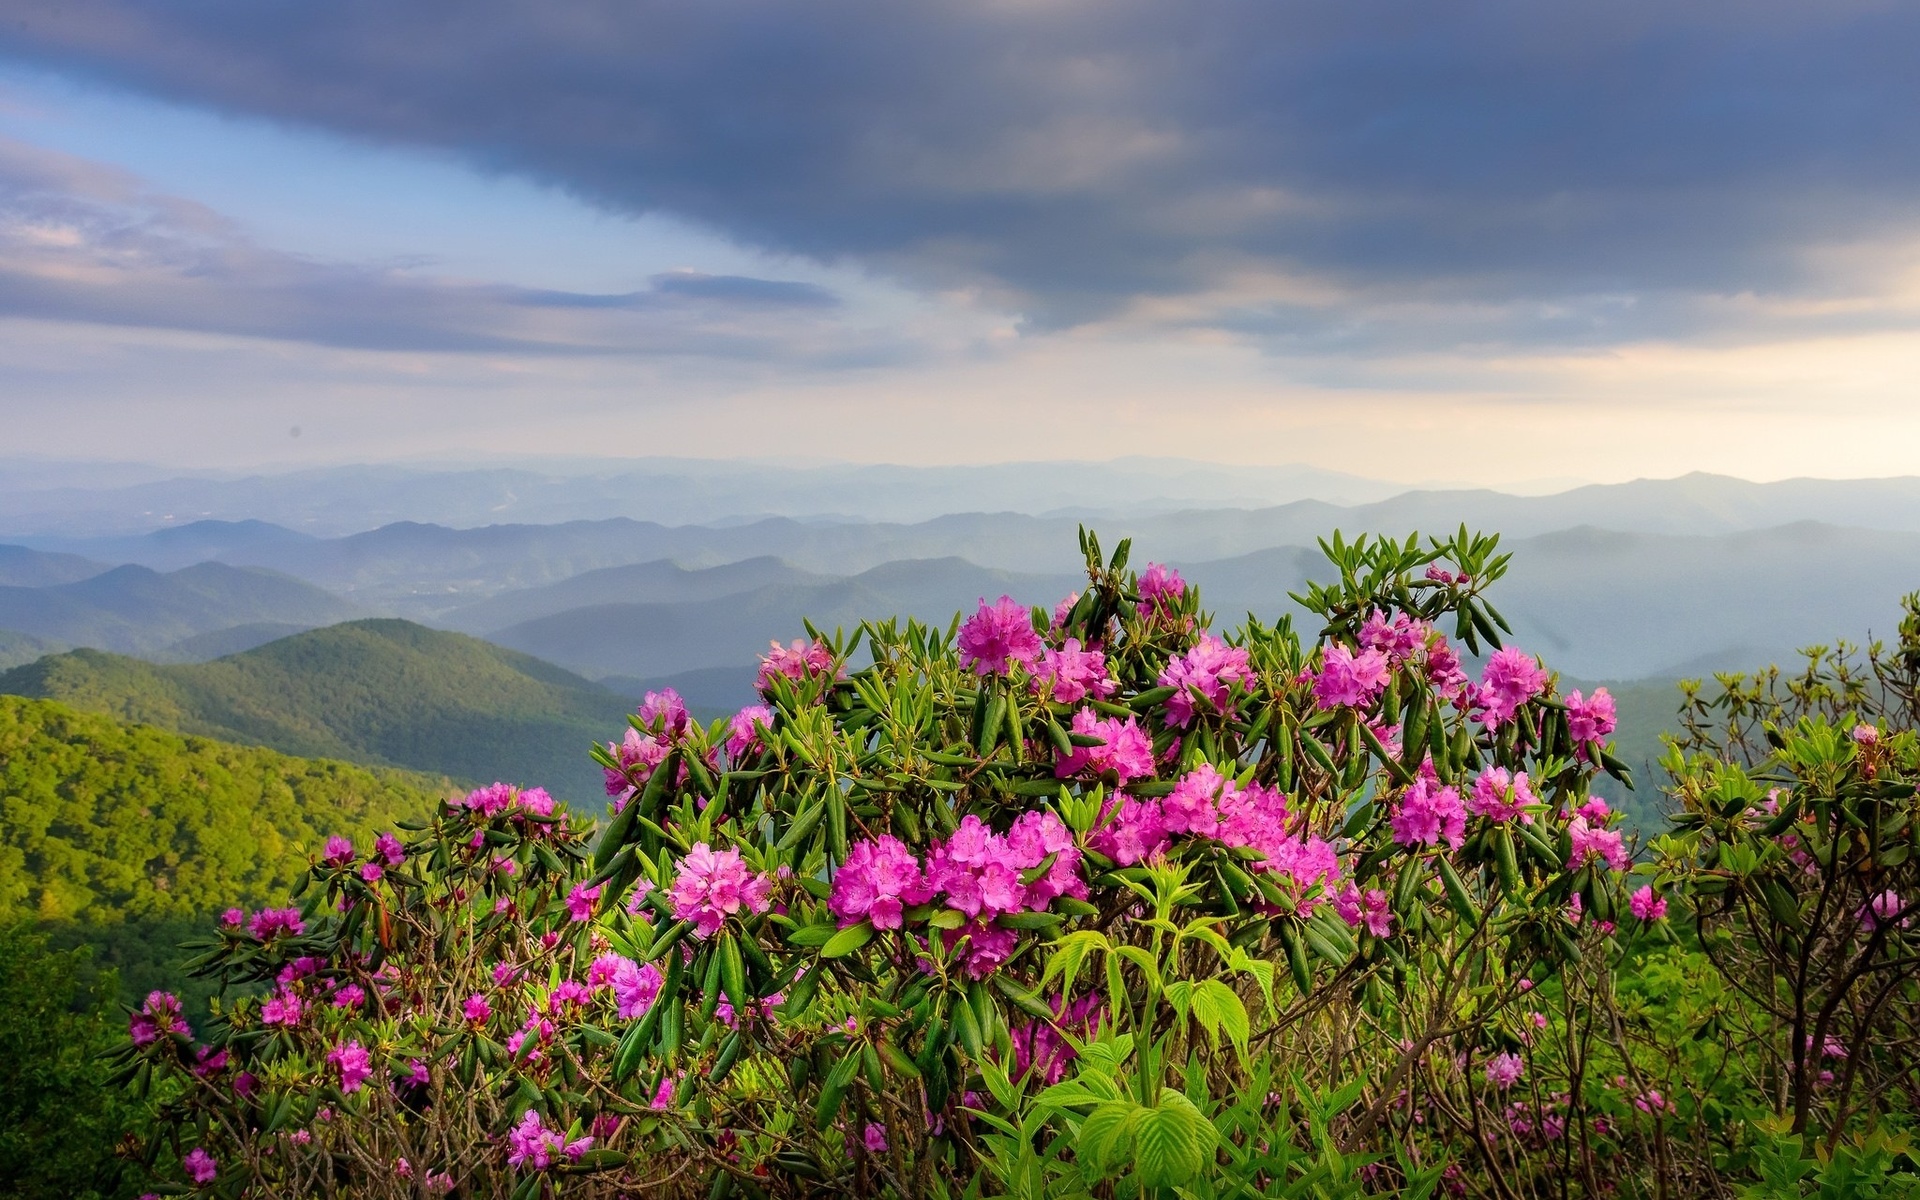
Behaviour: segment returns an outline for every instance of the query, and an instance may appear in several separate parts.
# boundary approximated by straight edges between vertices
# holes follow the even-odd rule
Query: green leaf
[[[1146,1188],[1177,1187],[1195,1180],[1211,1164],[1219,1134],[1189,1098],[1173,1088],[1162,1088],[1157,1107],[1139,1109],[1129,1122],[1133,1136],[1135,1171],[1141,1185]]]
[[[821,953],[822,958],[841,958],[868,943],[874,935],[874,930],[870,922],[862,922],[838,931],[825,943]]]

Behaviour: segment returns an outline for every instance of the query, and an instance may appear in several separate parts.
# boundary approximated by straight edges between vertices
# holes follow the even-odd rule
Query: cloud
[[[164,6],[111,0],[7,2],[16,59],[222,110],[311,124],[382,142],[450,150],[482,168],[553,182],[611,210],[679,213],[759,248],[875,267],[929,289],[968,289],[1046,329],[1139,318],[1171,301],[1197,325],[1284,349],[1303,343],[1579,344],[1637,333],[1637,314],[1659,312],[1667,333],[1740,329],[1750,313],[1725,298],[1811,301],[1871,295],[1879,284],[1869,264],[1837,272],[1823,246],[1909,238],[1920,180],[1920,146],[1909,126],[1920,101],[1920,9],[1865,0],[1540,3],[1535,0],[1355,0],[1346,4],[1122,0],[823,0],[802,7],[773,0],[474,0],[459,7],[377,0],[294,6],[223,0]],[[746,301],[740,284],[674,278],[647,293]],[[1249,279],[1292,280],[1292,300],[1246,294]],[[1379,315],[1447,309],[1441,329]]]
[[[15,142],[0,141],[0,316],[296,341],[353,350],[531,355],[665,355],[841,367],[903,360],[916,352],[906,341],[834,322],[839,298],[814,283],[678,272],[658,276],[642,291],[603,295],[436,278],[406,269],[316,261],[258,246],[219,214],[186,200],[153,193],[127,172]]]

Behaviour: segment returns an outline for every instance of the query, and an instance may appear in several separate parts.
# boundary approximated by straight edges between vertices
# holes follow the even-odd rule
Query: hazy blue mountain
[[[49,654],[59,653],[71,648],[64,643],[39,638],[9,630],[0,630],[0,671],[31,662]]]
[[[670,688],[680,694],[692,711],[704,721],[737,711],[742,707],[761,702],[753,686],[759,669],[757,661],[730,666],[703,668],[652,678],[623,675],[606,676],[598,680],[600,685],[636,701],[649,692]]]
[[[75,555],[45,552],[14,545],[0,545],[0,586],[41,587],[80,581],[109,570],[108,564],[91,560]]]
[[[665,560],[587,571],[551,585],[516,590],[441,614],[436,624],[480,635],[512,625],[582,607],[619,603],[680,602],[714,599],[764,587],[818,586],[831,582],[828,577],[801,570],[777,558],[762,556],[714,567],[690,569]]]
[[[314,628],[310,625],[279,622],[259,622],[220,629],[186,638],[145,656],[154,661],[174,663],[192,663],[205,662],[250,650]]]
[[[120,566],[76,582],[40,587],[0,587],[0,626],[43,639],[133,653],[160,651],[186,638],[238,625],[272,621],[310,626],[333,623],[360,615],[353,605],[308,583],[268,570],[204,563],[165,574],[137,565]]]
[[[594,677],[613,675],[651,678],[711,667],[728,667],[754,661],[774,637],[785,641],[803,634],[803,618],[824,629],[856,626],[863,618],[910,614],[947,624],[955,611],[1004,594],[1051,604],[1077,585],[1077,577],[1023,575],[984,568],[960,559],[892,562],[846,579],[796,585],[774,584],[719,598],[594,605],[531,620],[492,633],[489,639]]]
[[[503,522],[548,524],[620,516],[670,525],[724,522],[761,516],[916,521],[955,511],[1082,512],[1151,512],[1200,507],[1261,507],[1313,496],[1347,504],[1380,499],[1402,490],[1401,486],[1301,465],[1235,466],[1175,459],[1134,457],[1105,462],[1038,462],[939,467],[787,463],[659,458],[554,460],[515,466],[359,465],[241,476],[132,469],[119,479],[95,465],[0,461],[0,531],[78,536],[135,532],[207,517],[230,521],[259,518],[307,533],[336,536],[409,519],[465,528]]]

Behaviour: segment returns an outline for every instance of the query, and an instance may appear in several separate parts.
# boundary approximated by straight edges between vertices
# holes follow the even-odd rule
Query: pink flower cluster
[[[490,819],[508,812],[517,806],[519,815],[530,814],[544,817],[553,815],[554,803],[552,797],[542,788],[520,789],[508,784],[496,781],[492,784],[475,790],[452,806],[463,808],[485,819]]]
[[[728,737],[725,748],[729,761],[738,764],[763,747],[759,727],[772,728],[775,718],[773,710],[766,705],[754,705],[743,708],[731,718]]]
[[[1399,612],[1390,622],[1383,614],[1377,610],[1370,613],[1362,626],[1358,641],[1363,648],[1383,653],[1391,667],[1397,667],[1414,659],[1421,650],[1425,649],[1432,630],[1429,624]]]
[[[1356,655],[1348,646],[1336,643],[1327,645],[1323,653],[1321,670],[1312,677],[1316,703],[1321,708],[1349,707],[1363,709],[1371,706],[1385,688],[1391,674],[1387,656],[1377,649],[1365,649]]]
[[[1139,613],[1143,616],[1149,616],[1157,609],[1167,609],[1185,595],[1187,585],[1177,570],[1159,563],[1149,562],[1145,571],[1138,576],[1138,589],[1141,599],[1138,606]]]
[[[1635,917],[1645,923],[1661,919],[1667,914],[1668,901],[1657,894],[1651,885],[1645,885],[1630,896],[1629,907]]]
[[[1490,728],[1496,729],[1513,719],[1518,710],[1544,690],[1549,677],[1535,659],[1514,647],[1506,647],[1494,653],[1486,665],[1480,686],[1474,691],[1474,703],[1481,713],[1480,720]]]
[[[1617,712],[1614,700],[1605,688],[1595,688],[1592,697],[1583,697],[1582,691],[1576,690],[1565,698],[1568,729],[1573,740],[1583,746],[1605,739],[1617,727]]]
[[[770,652],[761,658],[761,665],[756,680],[756,689],[763,694],[767,694],[774,676],[783,676],[797,683],[805,681],[813,677],[831,675],[836,672],[836,665],[831,651],[823,642],[795,639],[789,647],[783,647],[776,641],[772,642]]]
[[[1031,692],[1044,699],[1066,704],[1076,704],[1090,695],[1097,699],[1107,699],[1117,690],[1118,683],[1108,675],[1103,653],[1097,650],[1083,650],[1078,638],[1068,638],[1060,649],[1044,647],[1030,683]]]
[[[1517,1055],[1504,1052],[1493,1057],[1488,1063],[1485,1069],[1485,1074],[1489,1083],[1502,1090],[1509,1090],[1525,1075],[1525,1062]]]
[[[1114,717],[1099,718],[1091,708],[1082,708],[1075,713],[1071,723],[1071,733],[1102,738],[1100,746],[1077,746],[1057,761],[1055,772],[1057,778],[1079,777],[1100,778],[1111,774],[1120,788],[1132,779],[1151,777],[1154,772],[1154,753],[1151,741],[1134,716],[1127,717],[1124,722]]]
[[[1900,895],[1895,890],[1886,890],[1876,896],[1860,910],[1859,919],[1860,927],[1869,931],[1897,925],[1902,928],[1911,927],[1915,918],[1911,914],[1903,918],[1901,914],[1906,907]]]
[[[249,932],[258,940],[267,941],[279,936],[297,937],[305,932],[304,921],[298,908],[289,907],[280,909],[264,909],[253,915],[248,924]]]
[[[168,1035],[191,1037],[191,1030],[184,1018],[181,1003],[175,995],[162,991],[151,991],[141,1007],[131,1015],[129,1025],[130,1038],[136,1046],[146,1046]]]
[[[535,1171],[546,1171],[561,1157],[577,1162],[592,1145],[594,1138],[588,1135],[569,1143],[562,1132],[547,1127],[540,1113],[530,1108],[523,1115],[519,1123],[508,1132],[509,1165],[517,1168],[525,1167]]]
[[[650,733],[673,740],[684,735],[690,723],[690,715],[682,698],[675,689],[670,687],[659,690],[646,692],[636,712],[640,722]]]
[[[588,985],[595,988],[606,987],[612,991],[619,1019],[630,1020],[643,1016],[652,1006],[663,984],[663,974],[653,963],[639,964],[624,956],[609,951],[598,957],[589,969]]]
[[[1587,864],[1597,862],[1614,871],[1626,870],[1629,862],[1622,833],[1591,822],[1588,816],[1583,813],[1574,815],[1568,826],[1571,848],[1568,867],[1572,871]]]
[[[1184,654],[1173,659],[1157,678],[1160,686],[1178,689],[1166,702],[1166,718],[1169,725],[1185,728],[1194,719],[1197,701],[1204,700],[1215,712],[1226,712],[1229,706],[1229,685],[1236,683],[1246,686],[1252,682],[1253,675],[1247,649],[1232,646],[1204,632],[1196,644]]]
[[[671,747],[668,741],[629,727],[620,743],[607,743],[607,750],[618,763],[618,767],[603,767],[606,795],[623,799],[644,786],[654,770],[664,761]]]
[[[1482,773],[1475,781],[1469,806],[1472,813],[1500,823],[1516,819],[1527,824],[1532,824],[1532,816],[1528,809],[1541,803],[1531,790],[1526,772],[1513,773],[1504,768],[1493,767]]]
[[[886,930],[902,928],[904,907],[930,902],[933,895],[916,856],[894,836],[882,834],[879,838],[860,842],[849,848],[847,859],[834,876],[828,905],[843,927],[869,919],[876,929]]]
[[[1334,897],[1334,911],[1349,927],[1357,929],[1364,926],[1373,937],[1382,938],[1391,937],[1393,919],[1388,896],[1383,890],[1370,888],[1363,893],[1354,884],[1349,884]]]
[[[726,917],[742,911],[762,914],[768,910],[772,879],[749,870],[738,848],[715,852],[702,841],[694,845],[680,862],[678,872],[669,892],[675,919],[693,921],[695,937],[706,938],[718,931]]]
[[[962,625],[957,641],[961,666],[981,676],[1008,674],[1015,663],[1029,668],[1041,657],[1042,643],[1034,629],[1032,616],[1029,610],[1004,595],[991,606],[982,597],[976,614]]]
[[[1390,825],[1394,840],[1401,845],[1437,845],[1443,842],[1456,851],[1464,842],[1466,811],[1457,788],[1440,785],[1429,760],[1401,799],[1391,818]]]
[[[1056,1019],[1051,1023],[1038,1020],[1026,1021],[1012,1030],[1014,1079],[1019,1079],[1031,1072],[1039,1086],[1051,1086],[1060,1082],[1078,1055],[1060,1031],[1065,1030],[1081,1036],[1097,1031],[1102,1008],[1096,995],[1087,995],[1068,1005],[1063,996],[1056,995],[1050,1003]]]
[[[372,1075],[371,1056],[358,1040],[350,1040],[328,1052],[326,1062],[337,1071],[341,1092],[350,1095],[359,1090]]]

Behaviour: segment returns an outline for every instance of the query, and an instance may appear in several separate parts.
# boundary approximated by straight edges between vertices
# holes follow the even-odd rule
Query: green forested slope
[[[125,723],[50,702],[0,695],[0,924],[24,918],[89,923],[199,915],[236,903],[259,903],[284,895],[311,853],[333,832],[367,839],[403,815],[420,815],[447,789],[443,782],[422,775],[291,756]]]
[[[586,756],[589,742],[618,736],[630,701],[551,664],[474,639],[397,620],[369,620],[313,630],[213,662],[161,666],[88,649],[55,656],[0,674],[0,692],[57,700],[75,707],[225,740],[269,746],[287,753],[407,767],[477,783],[499,780],[542,785],[580,806],[604,803],[599,771]]]
[[[450,788],[447,781],[405,772],[291,757],[271,750],[231,745],[75,710],[57,703],[0,695],[0,928],[26,920],[54,931],[63,942],[96,944],[107,964],[121,966],[135,988],[164,975],[181,934],[227,906],[281,902],[309,858],[335,832],[364,843],[403,816],[422,814]]]

